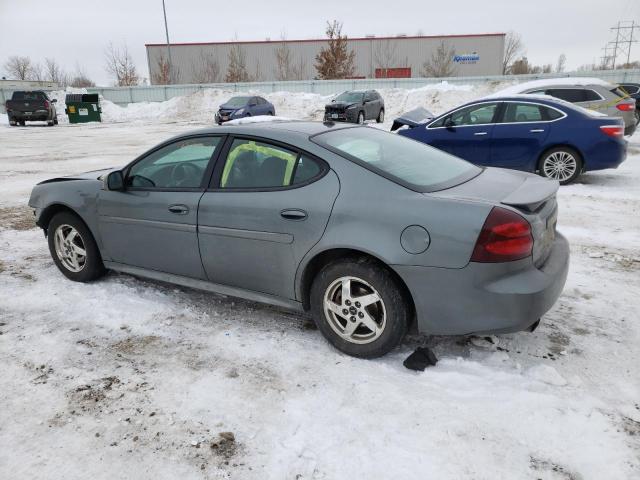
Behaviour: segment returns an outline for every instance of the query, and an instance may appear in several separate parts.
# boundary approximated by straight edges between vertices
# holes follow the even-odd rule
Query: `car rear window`
[[[549,95],[573,103],[587,101],[586,94],[584,89],[570,88],[559,88],[555,89],[549,89],[545,92]]]
[[[31,101],[44,100],[44,97],[45,98],[43,94],[39,92],[14,92],[13,96],[12,97],[13,100],[20,100]]]
[[[617,96],[622,98],[630,96],[626,93],[628,92],[619,87],[617,87],[615,88],[610,90],[611,92]]]
[[[312,141],[380,175],[415,191],[428,192],[446,189],[464,182],[478,175],[482,170],[466,161],[420,142],[395,134],[368,127],[356,127],[330,131],[312,137]]]

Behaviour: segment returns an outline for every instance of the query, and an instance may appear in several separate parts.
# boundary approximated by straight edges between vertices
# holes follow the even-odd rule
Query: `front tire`
[[[51,256],[59,270],[69,279],[78,282],[89,282],[100,277],[106,272],[96,243],[90,231],[79,217],[69,212],[62,212],[55,215],[49,223],[47,230],[48,244]]]
[[[543,154],[539,163],[539,172],[541,176],[558,181],[562,185],[566,185],[575,181],[580,174],[583,166],[580,155],[571,147],[557,147],[547,151]]]
[[[361,125],[364,124],[365,118],[364,119],[364,114],[363,112],[359,112],[357,119],[357,124]]]
[[[377,123],[382,123],[384,122],[385,112],[383,107],[380,111],[378,116],[376,120]]]
[[[319,329],[328,341],[337,349],[351,356],[362,358],[375,358],[384,355],[399,345],[407,332],[410,316],[410,308],[401,288],[389,270],[373,261],[366,259],[348,259],[329,264],[320,271],[314,280],[311,290],[311,309],[314,320]]]

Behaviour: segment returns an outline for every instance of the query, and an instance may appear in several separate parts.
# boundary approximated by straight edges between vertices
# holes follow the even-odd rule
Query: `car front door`
[[[365,120],[369,120],[377,118],[378,110],[378,104],[372,91],[367,91],[364,96],[365,108]]]
[[[99,228],[104,250],[108,259],[116,263],[200,279],[206,278],[200,257],[197,234],[197,217],[198,205],[210,177],[213,159],[224,137],[220,136],[195,136],[184,138],[163,146],[147,154],[124,170],[125,191],[100,191],[98,202]]]
[[[491,141],[495,120],[497,113],[499,102],[481,102],[457,110],[440,118],[427,126],[428,143],[435,147],[446,151],[476,164],[483,165],[490,165]]]
[[[216,283],[291,299],[295,299],[294,282],[297,267],[302,258],[321,237],[327,224],[334,201],[339,191],[339,180],[323,161],[303,153],[294,148],[251,138],[236,138],[229,140],[216,166],[211,188],[205,192],[200,202],[198,218],[199,243],[202,260],[209,280]]]
[[[565,115],[558,110],[539,104],[527,102],[505,102],[499,119],[494,126],[491,150],[491,166],[528,170],[535,169],[537,160],[544,148],[545,142],[555,121],[560,119]]]

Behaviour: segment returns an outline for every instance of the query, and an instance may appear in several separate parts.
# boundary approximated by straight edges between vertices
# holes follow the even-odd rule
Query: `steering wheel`
[[[194,165],[190,163],[179,163],[174,166],[171,171],[171,176],[172,184],[176,187],[188,186],[192,186],[190,180],[197,179],[201,173],[199,168]]]

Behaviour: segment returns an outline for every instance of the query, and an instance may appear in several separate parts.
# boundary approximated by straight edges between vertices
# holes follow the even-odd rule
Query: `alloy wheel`
[[[576,172],[578,165],[576,158],[570,153],[566,151],[556,151],[546,157],[542,165],[543,174],[547,177],[562,182],[570,179]]]
[[[340,337],[349,342],[359,344],[371,343],[381,336],[386,326],[386,309],[381,296],[370,284],[361,279],[351,276],[345,276],[337,279],[329,285],[325,292],[323,304],[325,316],[330,326]]]
[[[81,271],[86,264],[86,248],[83,239],[77,230],[68,224],[64,224],[57,227],[54,234],[54,244],[57,257],[64,267],[70,271],[76,273]]]

